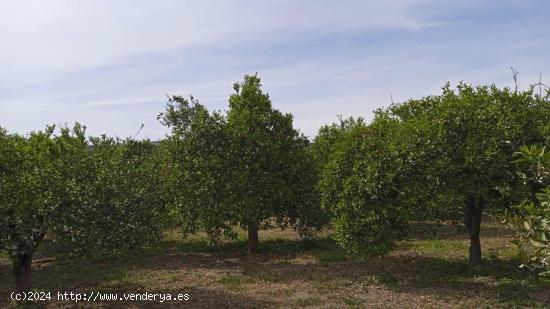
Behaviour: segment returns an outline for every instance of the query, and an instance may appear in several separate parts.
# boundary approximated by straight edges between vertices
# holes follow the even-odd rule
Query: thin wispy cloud
[[[233,84],[245,74],[259,72],[276,108],[295,114],[295,125],[309,136],[314,136],[320,125],[334,121],[337,114],[369,117],[373,109],[390,104],[390,93],[396,101],[437,93],[444,82],[496,83],[500,86],[511,86],[510,65],[519,68],[523,86],[537,80],[539,72],[550,75],[550,42],[544,39],[550,28],[546,13],[550,7],[545,1],[462,1],[457,4],[438,1],[92,1],[13,1],[0,1],[0,125],[14,132],[25,133],[49,124],[79,121],[88,125],[90,134],[104,133],[130,137],[144,123],[143,137],[161,138],[166,130],[156,122],[156,115],[163,109],[167,94],[193,95],[211,109],[224,109]]]

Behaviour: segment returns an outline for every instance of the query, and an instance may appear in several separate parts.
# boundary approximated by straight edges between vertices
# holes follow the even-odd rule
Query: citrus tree
[[[33,256],[43,239],[66,213],[71,211],[74,201],[70,192],[74,190],[81,179],[80,163],[86,159],[86,145],[83,127],[77,124],[72,129],[62,128],[60,134],[55,135],[53,125],[45,130],[31,133],[28,137],[0,134],[0,249],[6,250],[13,262],[16,287],[18,291],[29,290],[31,283],[31,265]]]
[[[159,149],[148,141],[124,140],[103,136],[90,138],[90,148],[80,170],[80,186],[71,192],[76,205],[57,219],[54,236],[58,240],[70,243],[77,251],[100,253],[121,253],[148,244],[160,238],[165,217],[164,182],[161,176],[161,162],[158,155]]]
[[[274,110],[268,95],[262,92],[259,76],[245,76],[243,83],[234,84],[235,93],[230,97],[227,115],[216,112],[210,112],[193,98],[170,97],[166,111],[159,115],[159,120],[173,130],[165,141],[169,154],[168,164],[172,170],[171,182],[172,210],[180,216],[185,234],[204,230],[213,241],[222,236],[235,237],[234,225],[248,229],[249,252],[253,253],[258,250],[258,230],[274,224],[281,227],[292,226],[303,235],[308,235],[313,229],[322,225],[323,217],[319,210],[315,184],[317,180],[314,163],[307,139],[293,128],[291,115]]]
[[[165,161],[168,168],[168,194],[171,214],[181,226],[185,236],[189,235],[198,231],[205,231],[212,242],[223,236],[230,238],[237,237],[232,228],[230,208],[228,201],[228,189],[230,180],[228,170],[228,151],[230,140],[225,128],[225,118],[217,112],[211,113],[193,97],[188,99],[177,96],[169,97],[166,111],[159,115],[159,120],[171,129],[171,133],[163,142],[162,146],[166,151]]]
[[[332,215],[336,241],[348,252],[377,255],[384,255],[393,249],[395,241],[404,237],[406,223],[410,216],[406,198],[411,196],[406,190],[405,184],[413,179],[414,174],[406,170],[405,159],[400,149],[401,145],[399,122],[378,113],[376,121],[369,125],[361,121],[356,122],[348,121],[331,127],[338,128],[338,141],[332,144],[330,153],[322,171],[322,175],[319,185],[322,207]],[[318,144],[324,138],[321,134],[316,140]]]
[[[324,194],[332,199],[326,199],[324,205],[334,210],[342,235],[351,248],[359,248],[371,251],[381,239],[391,245],[399,233],[390,233],[382,229],[380,233],[361,232],[361,228],[370,229],[374,226],[382,226],[383,222],[403,227],[412,219],[455,218],[461,211],[470,239],[469,259],[472,266],[481,262],[480,232],[482,215],[485,209],[505,210],[515,202],[510,191],[517,179],[512,162],[514,152],[524,145],[543,141],[542,130],[550,119],[547,106],[533,95],[532,91],[516,92],[495,87],[474,87],[460,83],[455,91],[448,84],[441,95],[412,100],[377,111],[373,122],[364,130],[364,135],[351,140],[349,146],[329,164],[328,170],[324,172]],[[341,184],[330,178],[341,171],[347,172],[339,176]],[[387,252],[392,246],[383,246],[382,252]],[[363,220],[355,220],[362,215],[368,218]]]
[[[518,158],[514,161],[518,166],[518,173],[521,179],[519,186],[518,195],[524,198],[519,203],[508,212],[507,221],[516,231],[518,236],[514,243],[518,246],[523,265],[533,269],[541,270],[541,275],[550,278],[550,152],[547,151],[545,146],[532,145],[523,147],[517,154]]]
[[[316,175],[314,162],[307,151],[309,141],[293,127],[293,118],[291,114],[284,114],[273,108],[269,95],[262,91],[260,78],[256,75],[247,75],[241,83],[234,84],[234,91],[229,100],[229,109],[227,115],[227,130],[231,140],[229,152],[230,157],[232,212],[233,220],[248,230],[249,252],[256,252],[258,248],[258,229],[267,225],[269,219],[274,218],[277,224],[283,226],[290,224],[305,227],[309,225],[314,226],[321,222],[315,192]]]
[[[142,245],[158,237],[161,231],[163,208],[162,196],[159,192],[160,180],[157,173],[155,149],[149,142],[121,141],[104,137],[92,139],[94,149],[89,149],[84,127],[78,124],[71,128],[63,127],[57,132],[52,125],[43,131],[34,132],[25,137],[14,134],[0,134],[0,249],[7,251],[13,262],[16,289],[20,291],[28,290],[31,285],[32,257],[46,237],[55,241],[62,241],[81,251],[95,251],[118,252]]]

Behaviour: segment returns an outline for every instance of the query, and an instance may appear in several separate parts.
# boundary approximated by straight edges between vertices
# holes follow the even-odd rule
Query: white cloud
[[[3,0],[0,7],[0,124],[21,132],[37,129],[50,122],[81,121],[89,125],[92,133],[114,132],[122,136],[132,134],[142,121],[147,123],[144,132],[158,138],[164,131],[153,119],[162,106],[166,94],[193,94],[210,108],[224,109],[232,84],[246,73],[259,72],[277,107],[284,111],[293,113],[298,126],[311,137],[321,124],[333,121],[336,115],[369,114],[372,109],[388,103],[391,92],[396,101],[437,92],[444,81],[506,82],[509,65],[518,66],[525,81],[539,71],[550,72],[549,63],[543,57],[549,44],[536,39],[537,35],[548,31],[548,25],[529,26],[530,32],[509,25],[507,19],[487,23],[493,28],[467,27],[463,19],[484,23],[468,16],[487,6],[490,1],[441,2],[432,0],[408,1],[316,0],[200,1],[16,0]],[[466,12],[466,17],[456,17],[461,12]]]
[[[202,1],[38,1],[9,0],[0,2],[0,37],[3,47],[0,51],[0,65],[4,68],[0,74],[0,80],[30,83],[47,80],[69,72],[122,61],[127,57],[150,52],[189,48],[199,45],[211,45],[226,44],[237,41],[288,39],[289,34],[298,36],[301,32],[316,31],[369,31],[393,29],[418,30],[428,26],[428,22],[411,14],[413,2],[405,1],[395,5],[388,2],[346,1],[328,1],[322,4],[316,1],[254,1]]]

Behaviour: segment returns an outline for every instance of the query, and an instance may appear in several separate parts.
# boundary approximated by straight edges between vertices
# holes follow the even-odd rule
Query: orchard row
[[[293,117],[274,109],[268,95],[262,91],[259,76],[253,75],[234,85],[227,112],[210,111],[193,98],[169,97],[166,110],[157,117],[172,132],[157,146],[148,141],[124,140],[106,137],[87,137],[83,126],[49,128],[22,136],[0,129],[0,249],[8,252],[13,262],[17,290],[30,289],[32,257],[45,237],[64,243],[73,250],[85,252],[123,252],[159,240],[165,228],[177,226],[186,235],[204,231],[213,243],[222,238],[234,238],[238,227],[248,230],[248,251],[254,254],[258,249],[258,230],[272,226],[294,228],[302,237],[310,237],[321,228],[331,226],[338,243],[350,253],[384,255],[391,251],[397,241],[406,237],[409,223],[419,221],[462,220],[470,234],[469,261],[473,266],[481,262],[480,230],[483,212],[489,210],[517,229],[520,247],[531,267],[548,271],[550,256],[550,155],[544,148],[550,143],[550,101],[531,89],[523,91],[459,84],[454,90],[447,84],[441,94],[390,106],[376,111],[372,122],[367,123],[361,118],[340,119],[339,123],[322,127],[317,137],[311,142],[293,127]]]

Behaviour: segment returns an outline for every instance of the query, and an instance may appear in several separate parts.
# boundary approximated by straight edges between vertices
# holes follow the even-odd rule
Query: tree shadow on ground
[[[541,285],[534,275],[518,269],[519,262],[511,260],[503,261],[492,261],[477,267],[469,267],[466,260],[451,260],[435,257],[400,255],[393,255],[382,258],[364,260],[354,259],[327,264],[287,265],[278,265],[268,266],[260,264],[246,266],[244,274],[260,281],[267,272],[280,282],[287,283],[295,281],[319,282],[330,289],[347,284],[361,284],[366,291],[371,286],[381,285],[396,292],[414,295],[429,295],[450,298],[480,297],[504,305],[508,303],[524,306],[536,306],[542,304],[550,307],[550,286]]]
[[[323,248],[323,244],[332,245],[329,240],[296,241],[280,239],[262,241],[260,254],[253,256],[246,254],[246,242],[240,241],[227,242],[216,246],[211,246],[204,240],[196,240],[183,242],[173,241],[163,241],[156,247],[138,251],[125,255],[114,256],[110,255],[78,256],[69,255],[56,244],[45,244],[39,259],[33,260],[33,289],[40,291],[74,291],[94,289],[117,292],[125,290],[130,292],[142,290],[142,285],[136,284],[130,274],[132,271],[139,270],[146,273],[173,271],[181,271],[194,272],[204,268],[223,271],[238,269],[254,261],[270,262],[275,256],[288,257],[294,257],[313,247]],[[210,290],[191,286],[191,282],[186,282],[190,288],[195,289],[196,295],[204,295],[204,300],[191,300],[189,304],[196,302],[203,308],[215,308],[234,307],[247,308],[270,307],[269,302],[257,300],[243,296],[234,296],[215,289]],[[9,294],[13,291],[14,283],[11,266],[4,261],[0,266],[0,307],[4,307]],[[30,304],[36,307],[39,304]]]
[[[223,286],[219,289],[197,286],[195,280],[181,275],[199,273],[205,270],[214,271],[216,275],[225,274],[230,283],[233,274],[240,277],[245,282],[253,282],[292,284],[297,283],[313,286],[330,294],[344,286],[355,286],[366,293],[374,286],[380,286],[402,294],[465,298],[478,297],[500,305],[523,306],[550,305],[550,287],[539,284],[534,276],[518,268],[519,261],[511,259],[493,259],[478,267],[469,267],[465,258],[436,257],[408,250],[399,250],[383,258],[364,258],[346,255],[329,237],[306,241],[283,239],[275,239],[262,241],[260,254],[250,256],[246,254],[246,243],[242,241],[229,242],[213,247],[201,240],[187,242],[165,241],[153,248],[118,257],[100,256],[75,260],[69,259],[33,265],[35,287],[48,290],[67,289],[71,290],[99,288],[109,291],[140,291],[144,286],[133,281],[129,274],[137,270],[152,276],[159,273],[176,273],[176,285],[199,296],[195,307],[211,308],[218,307],[273,307],[275,303],[225,291]],[[11,268],[6,265],[0,265],[0,292],[4,293],[11,289]],[[167,306],[158,304],[150,304],[154,306]],[[301,259],[300,264],[294,259]]]
[[[425,240],[432,240],[436,239],[445,240],[468,240],[468,233],[462,222],[446,223],[439,224],[431,222],[418,222],[416,223],[411,223],[408,229],[408,239]],[[483,239],[487,239],[507,237],[513,237],[513,232],[509,229],[504,227],[490,220],[485,220],[489,223],[483,225],[481,229],[481,235]]]

